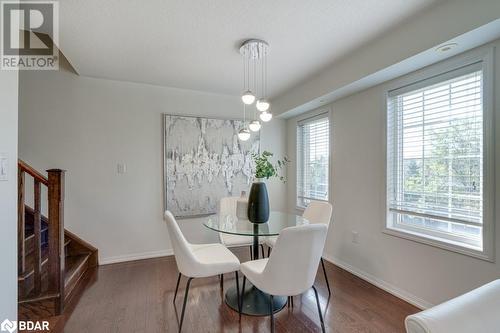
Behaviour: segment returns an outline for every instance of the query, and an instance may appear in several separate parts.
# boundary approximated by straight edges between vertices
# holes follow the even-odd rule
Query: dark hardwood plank
[[[183,299],[183,293],[187,279],[182,277],[176,307],[172,303],[178,271],[173,257],[160,258],[102,266],[85,276],[88,286],[82,293],[78,304],[68,307],[62,316],[51,318],[51,332],[81,333],[118,332],[177,332],[179,317]],[[404,332],[404,318],[408,315],[419,311],[417,308],[329,263],[325,262],[332,289],[332,297],[328,301],[328,292],[321,269],[319,268],[316,283],[324,315],[327,332]],[[202,279],[194,279],[191,286],[183,328],[183,332],[269,332],[269,318],[245,316],[239,321],[238,314],[225,305],[220,288],[218,277]],[[300,296],[296,296],[293,308],[285,308],[275,315],[276,332],[321,332],[313,290]],[[242,261],[249,260],[247,248],[235,251]],[[235,282],[233,274],[226,274],[224,287],[233,286]]]

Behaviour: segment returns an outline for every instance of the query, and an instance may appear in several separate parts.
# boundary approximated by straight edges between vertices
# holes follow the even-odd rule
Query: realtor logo
[[[10,321],[9,319],[5,319],[0,325],[0,331],[4,331],[6,332],[13,333],[17,328],[17,322],[15,321]]]
[[[58,14],[58,2],[54,1],[0,1],[1,5],[1,41],[0,68],[4,70],[57,70],[59,66],[58,57]]]

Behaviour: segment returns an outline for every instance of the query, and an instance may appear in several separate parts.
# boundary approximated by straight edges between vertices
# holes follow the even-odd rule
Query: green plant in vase
[[[281,173],[283,169],[290,160],[286,156],[281,160],[277,160],[275,164],[274,164],[269,160],[274,154],[268,151],[265,151],[260,154],[252,154],[253,159],[255,164],[255,178],[260,179],[268,179],[274,177],[278,178],[281,181],[285,182],[286,178]]]

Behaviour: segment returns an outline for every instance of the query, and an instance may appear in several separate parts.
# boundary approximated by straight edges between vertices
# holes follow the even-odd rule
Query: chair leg
[[[294,306],[294,297],[292,296],[290,296],[291,303],[292,309]]]
[[[185,309],[187,301],[190,284],[193,279],[194,278],[189,278],[186,285],[186,289],[185,292],[183,305],[181,315],[179,327],[179,332],[181,332],[183,322],[185,311]]]
[[[222,291],[223,289],[224,282],[224,278],[223,274],[220,274],[220,287]]]
[[[272,247],[268,247],[267,256],[268,258],[270,256],[271,248]]]
[[[178,274],[177,284],[176,282],[176,287],[174,295],[173,303],[175,304],[175,302],[178,290],[179,285],[181,278],[181,273]]]
[[[239,276],[238,271],[235,271],[236,285],[237,298],[238,308],[239,309],[240,300],[240,296],[239,281]],[[241,311],[238,312],[241,314]]]
[[[240,302],[239,305],[239,316],[241,317],[243,306],[244,295],[245,289],[246,280],[246,276],[244,276],[243,281],[241,295],[241,297],[239,297]]]
[[[324,275],[328,291],[329,297],[331,294],[331,292],[329,283],[325,267],[323,258],[321,258],[321,262]]]
[[[274,306],[273,308],[274,300],[273,295],[270,295],[270,300],[269,307],[270,311],[271,325],[271,333],[274,333],[274,310]]]
[[[323,333],[325,333],[325,329],[322,312],[321,309],[318,294],[316,288],[313,286],[312,285],[313,291],[314,291],[317,304],[318,311],[320,319],[322,330]]]
[[[249,246],[250,254],[250,260],[253,260],[253,255],[252,246]]]
[[[262,243],[260,246],[261,248],[262,258],[265,258],[264,249],[264,247]]]

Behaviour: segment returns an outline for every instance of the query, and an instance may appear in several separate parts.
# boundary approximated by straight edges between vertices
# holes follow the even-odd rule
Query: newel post
[[[64,304],[64,272],[65,268],[64,253],[64,190],[65,170],[55,169],[47,169],[48,177],[48,228],[49,248],[48,252],[49,258],[48,263],[49,275],[49,293],[59,295],[55,303],[55,310],[57,314],[61,314]]]

